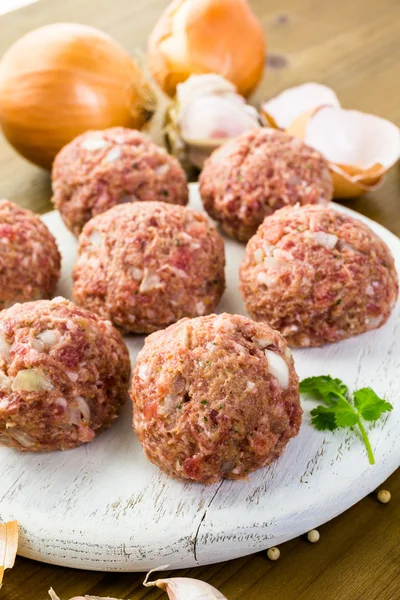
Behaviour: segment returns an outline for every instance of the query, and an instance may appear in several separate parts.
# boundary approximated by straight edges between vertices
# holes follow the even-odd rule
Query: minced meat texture
[[[266,219],[256,234],[248,243],[245,256],[240,268],[240,288],[248,311],[255,320],[264,321],[281,332],[292,346],[316,346],[339,341],[381,326],[387,321],[396,302],[398,294],[398,282],[393,258],[387,245],[365,224],[347,215],[326,207],[316,206],[297,207],[282,209]]]
[[[99,131],[89,131],[79,136],[63,148],[55,158],[52,174],[53,200],[66,225],[74,234],[78,235],[87,221],[117,204],[138,201],[159,201],[175,204],[186,205],[188,201],[188,188],[185,174],[177,159],[167,154],[165,150],[152,142],[149,137],[139,131],[117,127]]]
[[[327,162],[320,153],[300,140],[281,131],[269,128],[261,128],[248,131],[218,148],[205,163],[204,167],[199,179],[200,193],[206,210],[210,216],[219,222],[226,233],[237,240],[246,241],[253,235],[266,216],[287,205],[304,204],[326,204],[332,199],[333,187]]]
[[[0,200],[0,310],[8,307],[15,303],[51,297],[55,290],[60,274],[61,258],[55,240],[39,217],[28,210],[23,209],[6,200]]]
[[[196,316],[210,313],[214,310],[223,293],[225,285],[224,267],[225,261],[223,240],[207,217],[203,214],[184,207],[155,202],[143,202],[117,206],[91,220],[84,228],[79,240],[78,258],[73,274],[74,284],[73,291],[75,302],[110,320],[121,329],[138,333],[148,333],[167,326],[185,316]]]
[[[130,372],[130,364],[128,352],[121,336],[110,323],[76,306],[71,302],[62,298],[56,298],[50,301],[44,300],[16,305],[0,313],[0,444],[26,451],[65,450],[93,440],[95,436],[112,423],[117,416],[120,407],[126,401]]]
[[[244,316],[224,314],[184,319],[162,331],[149,335],[139,356],[133,374],[130,394],[134,405],[134,427],[147,457],[166,473],[175,478],[208,484],[216,482],[223,478],[244,479],[253,471],[270,463],[281,455],[290,439],[298,434],[302,413],[299,396],[298,381],[290,351],[281,335],[263,323],[255,323]]]

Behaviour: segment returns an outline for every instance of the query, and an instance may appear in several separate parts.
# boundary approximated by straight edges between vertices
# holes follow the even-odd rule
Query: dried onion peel
[[[54,157],[60,149],[79,134],[90,129],[103,129],[117,125],[141,129],[154,107],[154,96],[140,69],[126,51],[110,37],[94,28],[79,24],[59,23],[45,26],[30,32],[18,40],[5,54],[0,63],[0,122],[5,136],[18,152],[37,165],[50,168]]]
[[[5,569],[13,568],[17,552],[18,542],[18,521],[11,521],[4,524],[0,523],[0,589],[2,584]]]
[[[293,122],[285,131],[290,134],[303,140],[309,145],[317,149],[328,160],[331,171],[334,187],[334,197],[339,198],[349,198],[356,197],[379,186],[388,170],[397,162],[400,152],[400,136],[399,129],[392,123],[379,117],[353,110],[346,110],[339,107],[329,106],[323,106],[307,111]]]
[[[166,9],[155,26],[149,38],[147,56],[149,71],[161,88],[170,96],[174,96],[177,84],[186,80],[191,74],[216,73],[233,82],[241,95],[248,96],[257,85],[263,73],[265,61],[265,45],[264,34],[260,24],[250,9],[247,0],[174,0]]]
[[[168,595],[171,600],[227,600],[225,596],[219,592],[216,588],[205,582],[200,580],[189,578],[180,577],[163,579],[159,579],[153,582],[148,581],[149,576],[155,571],[168,568],[168,565],[164,565],[150,571],[147,575],[143,585],[147,587],[152,587],[154,586],[164,590]]]
[[[298,86],[286,89],[277,96],[265,102],[261,106],[261,112],[270,126],[281,129],[286,129],[299,117],[308,111],[323,106],[341,106],[338,98],[332,89],[324,85],[313,82],[309,82]]]

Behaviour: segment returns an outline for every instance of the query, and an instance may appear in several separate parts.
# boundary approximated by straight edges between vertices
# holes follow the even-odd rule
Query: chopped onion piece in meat
[[[91,411],[88,403],[83,397],[79,396],[76,398],[79,408],[79,409],[85,422],[89,422],[90,420],[91,415]]]
[[[215,320],[214,319],[213,328],[217,331],[219,331],[230,332],[235,330],[235,326],[233,322],[226,315],[222,314],[217,316]]]
[[[142,280],[143,276],[144,273],[142,269],[135,267],[130,267],[129,270],[132,275],[133,279],[138,282]]]
[[[144,381],[147,379],[148,371],[148,365],[144,364],[140,364],[139,368],[138,369],[138,375],[141,380]]]
[[[103,243],[104,239],[101,233],[94,229],[88,238],[88,239],[91,243],[91,245],[97,248],[101,247]]]
[[[49,391],[53,389],[53,385],[49,379],[45,377],[43,373],[37,369],[31,368],[33,369],[24,369],[19,371],[13,381],[11,387],[12,391]]]
[[[169,165],[165,163],[166,164],[162,164],[155,168],[154,171],[157,176],[161,176],[166,174],[169,170]]]
[[[45,346],[50,347],[54,346],[59,340],[59,334],[58,332],[54,330],[53,330],[48,329],[44,330],[36,336],[37,339],[42,342]]]
[[[31,341],[31,345],[33,349],[40,353],[44,352],[45,346],[43,342],[35,338],[34,337]]]
[[[23,446],[27,448],[31,447],[35,444],[35,440],[25,432],[20,430],[16,428],[9,428],[8,431],[9,435],[12,437]]]
[[[140,293],[144,293],[150,291],[164,287],[165,284],[157,274],[149,272],[147,268],[145,268],[143,278],[139,289]]]
[[[0,389],[7,390],[11,389],[11,379],[7,376],[1,370],[0,373]]]
[[[321,231],[311,232],[310,231],[309,236],[313,241],[326,248],[331,250],[335,247],[338,240],[338,236]]]
[[[183,346],[188,347],[189,347],[190,341],[190,333],[189,326],[185,324],[181,331],[181,339]]]
[[[279,384],[283,389],[287,389],[289,385],[289,369],[287,364],[283,357],[275,352],[265,349],[264,353],[268,361],[269,367],[269,373],[278,380]]]
[[[7,342],[2,334],[0,334],[0,356],[7,362],[9,361],[10,355],[10,344]]]
[[[266,347],[271,345],[274,343],[272,339],[270,338],[260,338],[255,337],[253,340],[261,349],[267,348]]]

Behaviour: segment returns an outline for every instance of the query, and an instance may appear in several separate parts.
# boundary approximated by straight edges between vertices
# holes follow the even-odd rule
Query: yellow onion
[[[217,74],[191,75],[184,83],[178,84],[176,97],[167,111],[165,130],[168,149],[185,165],[194,165],[201,169],[206,158],[221,144],[247,130],[261,126],[260,118],[255,108],[247,104],[244,98],[237,93],[234,85]]]
[[[378,187],[382,182],[386,173],[399,160],[400,148],[400,134],[397,126],[383,118],[353,110],[345,110],[340,107],[331,105],[312,108],[296,119],[286,130],[290,134],[300,138],[316,149],[328,160],[334,185],[334,197],[339,198],[353,198]]]
[[[140,69],[126,51],[109,36],[91,27],[77,24],[61,23],[42,27],[29,33],[16,42],[4,56],[0,64],[0,122],[5,136],[18,152],[34,163],[50,169],[54,157],[61,148],[79,134],[90,129],[104,129],[116,125],[134,128],[141,128],[149,116],[149,111],[153,110],[153,95]]]
[[[192,74],[217,73],[234,84],[240,94],[246,97],[251,93],[261,79],[265,62],[265,44],[264,35],[260,24],[250,9],[246,0],[174,0],[166,9],[153,30],[149,38],[147,57],[150,72],[161,88],[169,95],[174,96],[177,84],[183,82]]]

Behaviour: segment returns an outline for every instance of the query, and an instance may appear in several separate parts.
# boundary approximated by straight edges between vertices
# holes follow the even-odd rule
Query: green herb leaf
[[[312,424],[319,430],[328,430],[333,431],[339,427],[345,428],[357,426],[366,448],[370,464],[374,464],[375,460],[372,448],[362,420],[371,421],[377,420],[383,413],[391,411],[393,407],[390,403],[380,397],[369,387],[355,391],[353,403],[348,399],[348,387],[339,379],[334,379],[328,375],[305,378],[300,384],[300,392],[311,395],[316,399],[324,401],[325,405],[320,405],[311,410]]]
[[[322,431],[327,430],[334,431],[338,427],[335,420],[335,413],[334,409],[319,405],[315,409],[311,410],[312,419],[312,423],[317,429]]]
[[[393,408],[392,404],[381,398],[369,387],[358,389],[354,394],[354,404],[360,414],[361,414],[362,418],[368,421],[376,421],[384,412],[390,412]]]
[[[359,417],[353,407],[348,401],[338,398],[334,408],[335,414],[335,422],[338,427],[352,427],[358,423]]]
[[[317,376],[304,379],[300,384],[300,392],[303,393],[312,395],[316,398],[325,401],[329,406],[335,403],[337,397],[345,397],[348,391],[347,386],[339,379],[334,379],[329,375],[325,376]]]

